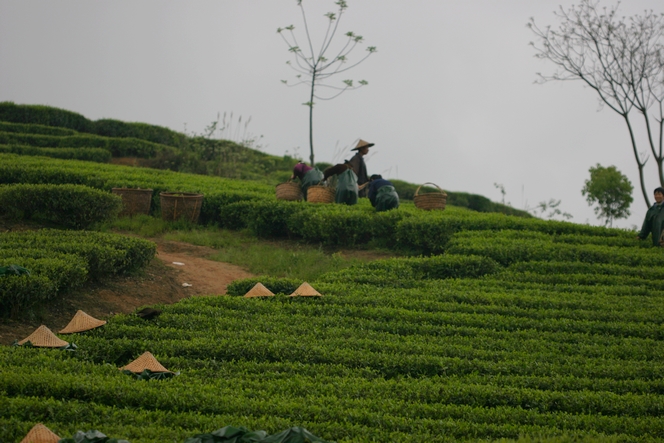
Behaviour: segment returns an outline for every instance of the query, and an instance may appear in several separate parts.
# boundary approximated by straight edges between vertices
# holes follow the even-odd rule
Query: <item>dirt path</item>
[[[207,259],[215,250],[174,241],[157,241],[157,257],[149,264],[141,275],[128,277],[112,277],[100,283],[89,283],[83,288],[58,300],[47,303],[30,318],[15,320],[0,319],[0,344],[9,345],[16,339],[24,338],[42,324],[56,332],[64,327],[79,308],[98,319],[106,319],[115,314],[133,312],[137,307],[156,304],[171,304],[189,296],[221,295],[226,293],[226,288],[233,280],[251,277],[250,273],[237,266]],[[192,285],[184,287],[183,282]]]

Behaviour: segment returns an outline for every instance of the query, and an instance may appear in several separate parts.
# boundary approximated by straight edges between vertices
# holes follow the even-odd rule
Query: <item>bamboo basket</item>
[[[334,189],[326,186],[320,185],[310,186],[307,190],[307,201],[313,203],[333,203],[335,200],[335,193]]]
[[[123,208],[119,215],[120,216],[131,216],[139,214],[149,214],[152,199],[153,189],[127,188],[112,188],[112,193],[118,195],[122,198]]]
[[[302,200],[303,196],[301,188],[299,184],[291,181],[287,181],[276,186],[276,200],[297,201]]]
[[[425,210],[445,210],[447,195],[440,187],[433,183],[428,182],[419,186],[416,191],[414,197],[414,203],[417,208]],[[433,192],[425,194],[419,194],[420,188],[426,184],[430,184],[436,187],[441,192]]]
[[[197,223],[199,218],[203,199],[203,194],[178,192],[160,192],[160,198],[162,219],[169,221],[173,221],[181,219],[187,220],[193,223]]]

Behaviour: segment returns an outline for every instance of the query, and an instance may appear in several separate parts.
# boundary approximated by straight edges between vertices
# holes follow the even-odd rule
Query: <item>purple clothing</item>
[[[293,169],[293,175],[301,180],[303,180],[304,175],[309,171],[313,169],[314,168],[310,167],[304,163],[297,163]]]

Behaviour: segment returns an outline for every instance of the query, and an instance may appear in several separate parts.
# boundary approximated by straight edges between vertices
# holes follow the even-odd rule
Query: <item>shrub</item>
[[[45,148],[23,145],[0,145],[0,152],[12,153],[20,155],[36,156],[40,156],[63,159],[72,159],[102,163],[108,163],[112,157],[111,153],[108,150],[100,148]]]
[[[287,237],[290,233],[288,222],[294,215],[304,210],[304,204],[297,202],[273,201],[256,201],[252,202],[252,209],[249,215],[248,226],[253,233],[259,237]]]
[[[296,290],[302,283],[302,281],[296,279],[268,277],[264,276],[245,279],[235,280],[227,287],[227,294],[233,296],[242,296],[245,294],[258,283],[262,283],[265,287],[275,294],[290,294]]]
[[[0,102],[0,121],[28,124],[35,124],[67,128],[82,132],[89,132],[92,128],[92,122],[80,114],[62,109],[47,106],[35,105],[18,105],[12,102]]]
[[[80,185],[59,185],[18,184],[14,185],[0,185],[0,211],[11,218],[18,219],[37,219],[49,221],[61,226],[80,229],[88,227],[93,224],[116,217],[121,209],[122,202],[120,197],[103,191]]]
[[[109,137],[133,138],[145,140],[155,143],[176,147],[181,147],[186,144],[187,136],[164,127],[142,123],[130,123],[112,119],[101,119],[94,122],[93,127],[94,134]]]
[[[52,281],[45,276],[33,275],[9,275],[0,277],[0,311],[4,313],[4,316],[16,317],[21,310],[28,308],[41,301],[55,297],[57,293],[55,286]]]
[[[35,124],[12,123],[8,122],[0,121],[0,132],[10,132],[28,134],[38,134],[62,136],[71,135],[76,135],[77,131],[71,129]]]
[[[25,134],[0,132],[0,143],[5,144],[18,144],[29,145],[37,147],[102,148],[107,150],[111,153],[113,157],[128,157],[150,158],[163,151],[173,151],[174,148],[134,138],[113,138],[87,134],[64,136],[33,134]]]
[[[332,273],[325,274],[320,280],[332,283],[340,281],[391,287],[413,287],[418,285],[420,281],[436,279],[461,278],[476,278],[498,272],[501,268],[499,264],[490,258],[470,255],[466,256],[446,254],[432,257],[402,258],[396,258],[376,261],[356,266]]]

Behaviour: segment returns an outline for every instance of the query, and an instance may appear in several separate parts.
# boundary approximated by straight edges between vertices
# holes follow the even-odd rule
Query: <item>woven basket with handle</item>
[[[307,193],[307,201],[313,203],[333,203],[335,199],[335,193],[334,189],[326,186],[320,185],[316,185],[308,188]]]
[[[303,197],[300,185],[295,182],[289,181],[280,184],[276,186],[276,200],[297,201],[302,200]]]
[[[433,183],[427,182],[417,188],[414,197],[414,203],[417,208],[425,210],[445,210],[447,195],[439,186]],[[430,184],[436,187],[439,192],[434,192],[423,194],[419,194],[420,188],[425,184]]]

